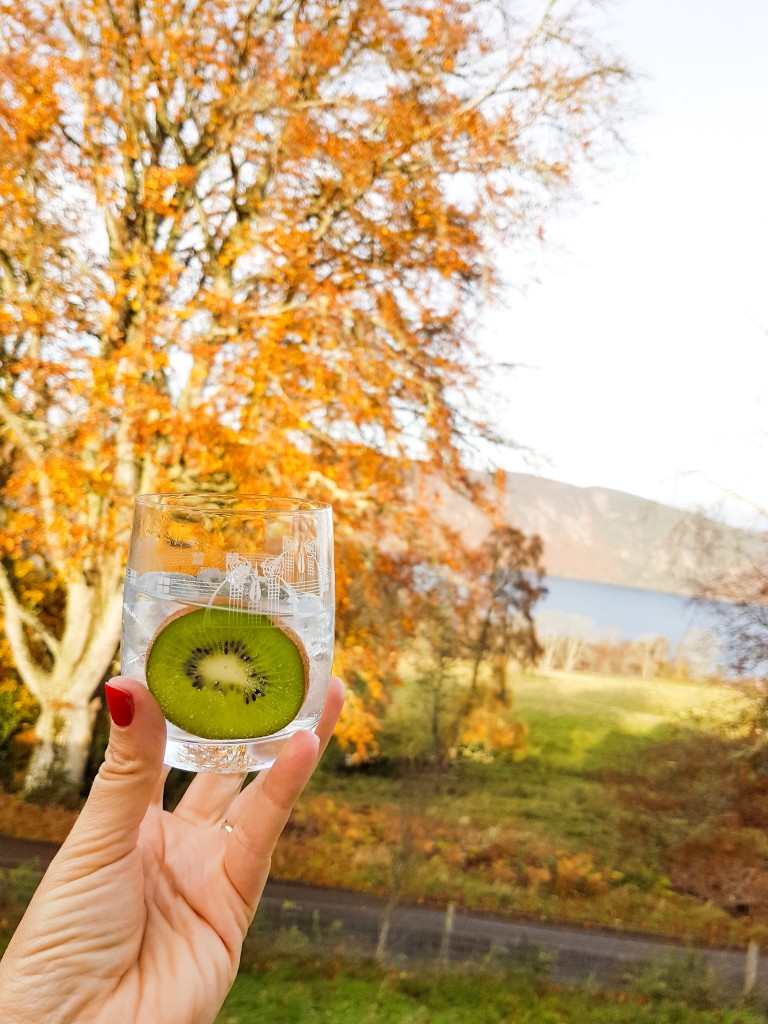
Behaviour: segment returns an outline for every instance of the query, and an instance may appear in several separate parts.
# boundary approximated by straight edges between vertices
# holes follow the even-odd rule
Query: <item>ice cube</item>
[[[295,628],[303,643],[310,657],[317,657],[325,653],[330,647],[333,641],[331,630],[330,613],[321,611],[318,615],[317,611],[309,615],[297,615],[294,620]]]
[[[214,568],[205,568],[200,571],[197,576],[197,580],[201,583],[208,584],[220,585],[225,581],[226,577],[224,573],[220,569]]]
[[[123,629],[126,640],[132,647],[146,646],[153,635],[156,623],[156,605],[150,601],[140,599],[132,605],[125,604],[123,608]]]
[[[312,593],[306,593],[296,592],[297,614],[303,616],[320,615],[324,610],[323,602],[317,595]]]

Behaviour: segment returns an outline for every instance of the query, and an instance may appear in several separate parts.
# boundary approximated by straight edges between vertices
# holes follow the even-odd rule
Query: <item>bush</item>
[[[29,741],[33,734],[31,730],[39,714],[39,707],[27,688],[13,679],[8,677],[0,679],[0,782],[7,790],[15,790],[23,779],[31,752],[32,746]]]
[[[0,833],[10,836],[59,843],[63,842],[72,827],[76,818],[76,811],[60,806],[40,806],[30,802],[22,802],[18,797],[7,793],[0,789]]]
[[[763,830],[739,828],[739,819],[732,822],[717,823],[702,828],[667,851],[665,860],[672,886],[678,891],[692,895],[703,901],[708,901],[732,913],[753,913],[764,914],[768,909],[768,878],[765,871],[765,864],[768,857],[768,840]]]
[[[626,981],[629,992],[658,1004],[668,1000],[675,1000],[695,1009],[704,1010],[723,1005],[723,995],[719,992],[714,974],[707,965],[705,955],[691,949],[684,957],[677,957],[639,966],[627,974]]]
[[[43,873],[38,861],[34,860],[9,869],[0,869],[0,933],[10,935],[18,925],[41,880]]]

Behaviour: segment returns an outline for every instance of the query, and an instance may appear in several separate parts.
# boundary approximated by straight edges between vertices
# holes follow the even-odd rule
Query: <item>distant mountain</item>
[[[618,491],[600,487],[579,487],[528,474],[508,473],[503,476],[500,502],[504,521],[529,533],[538,533],[545,543],[544,562],[548,575],[684,594],[695,593],[716,576],[746,573],[755,562],[768,562],[768,534],[726,526],[698,513],[684,511]],[[439,516],[460,532],[464,540],[473,546],[482,542],[490,528],[490,520],[469,501],[440,484],[436,498],[440,507]]]

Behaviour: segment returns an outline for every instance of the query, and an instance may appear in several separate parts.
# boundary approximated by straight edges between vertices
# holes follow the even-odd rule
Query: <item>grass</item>
[[[458,758],[434,773],[422,758],[430,743],[429,705],[415,684],[398,690],[383,727],[381,762],[365,770],[346,770],[340,752],[331,750],[298,807],[275,854],[272,874],[280,879],[387,894],[395,861],[401,866],[400,899],[442,906],[453,899],[460,907],[502,915],[658,934],[696,943],[744,947],[751,937],[768,943],[768,883],[745,896],[738,888],[740,874],[768,880],[768,783],[746,778],[733,759],[733,728],[747,700],[731,687],[581,674],[524,675],[514,680],[514,716],[528,725],[527,746],[513,756]],[[28,806],[0,794],[0,831],[31,837],[63,838],[75,815],[57,809]],[[748,913],[728,912],[746,901]]]
[[[428,709],[417,689],[405,687],[397,694],[383,731],[381,762],[364,770],[348,770],[333,747],[300,803],[278,848],[272,869],[274,877],[386,894],[394,861],[404,862],[400,899],[442,905],[453,899],[461,906],[505,916],[555,920],[670,936],[692,942],[744,947],[750,937],[768,943],[768,900],[741,917],[727,912],[723,900],[692,895],[674,874],[675,863],[687,863],[691,842],[704,836],[708,850],[723,853],[714,837],[752,841],[765,879],[768,847],[759,815],[760,801],[752,801],[750,824],[739,801],[743,782],[732,758],[734,727],[746,700],[732,688],[652,680],[557,674],[516,679],[514,715],[529,726],[526,748],[514,756],[454,760],[434,774],[419,759],[429,744]],[[706,980],[690,970],[674,978],[656,969],[627,982],[621,993],[555,985],[546,977],[522,970],[498,972],[498,963],[441,975],[428,971],[386,970],[339,953],[296,955],[297,945],[273,942],[264,954],[248,957],[217,1024],[322,1024],[460,1024],[562,1024],[756,1024],[767,1019],[755,1009],[719,1006]],[[51,836],[68,825],[68,816],[25,806],[9,798],[0,802],[0,827],[18,834]],[[34,885],[35,873],[23,868],[0,872],[0,932],[12,929]]]
[[[626,992],[622,993],[596,992],[587,987],[561,988],[525,973],[455,972],[446,975],[383,970],[372,964],[281,959],[262,964],[250,975],[240,975],[217,1019],[217,1024],[250,1024],[257,1019],[262,1024],[463,1024],[470,1020],[475,1024],[561,1024],[565,1022],[599,1024],[758,1024],[766,1019],[748,1010],[700,1005],[699,1000]]]
[[[589,985],[558,985],[549,980],[547,966],[524,961],[501,970],[491,961],[472,968],[454,967],[447,974],[428,968],[385,968],[346,949],[320,947],[310,938],[298,944],[295,936],[282,932],[267,938],[262,934],[246,945],[247,957],[214,1024],[370,1024],[533,1024],[715,1024],[767,1024],[763,1006],[741,1005],[721,995],[696,956],[673,964],[648,965],[629,977],[621,989],[608,990]],[[13,930],[0,923],[0,957]],[[288,952],[298,947],[312,952]]]
[[[394,852],[407,847],[411,864],[402,881],[402,898],[443,905],[449,900],[476,910],[660,934],[692,942],[744,946],[749,938],[768,939],[768,906],[756,906],[740,918],[728,912],[727,901],[688,894],[683,859],[673,854],[693,837],[743,828],[734,810],[736,799],[730,726],[744,709],[746,699],[731,687],[559,673],[548,677],[522,676],[515,683],[515,715],[529,726],[527,749],[515,758],[454,762],[435,775],[414,766],[401,781],[386,758],[377,771],[349,772],[331,760],[314,780],[277,852],[274,871],[279,877],[386,893]],[[395,756],[417,755],[428,746],[428,710],[416,689],[400,690],[385,724],[381,747]],[[748,847],[759,858],[759,844],[751,832]]]

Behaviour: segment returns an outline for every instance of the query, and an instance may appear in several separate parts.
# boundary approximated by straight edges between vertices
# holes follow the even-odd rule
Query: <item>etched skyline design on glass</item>
[[[319,559],[317,541],[313,538],[300,542],[292,537],[283,537],[280,555],[230,551],[225,554],[225,571],[215,568],[201,568],[196,576],[189,574],[189,559],[171,565],[173,559],[163,558],[163,572],[155,582],[157,596],[181,602],[214,603],[219,598],[225,598],[230,606],[254,612],[275,613],[295,606],[303,595],[312,595],[322,600],[331,585],[331,567]],[[136,573],[130,567],[126,572],[126,582],[133,583]]]

